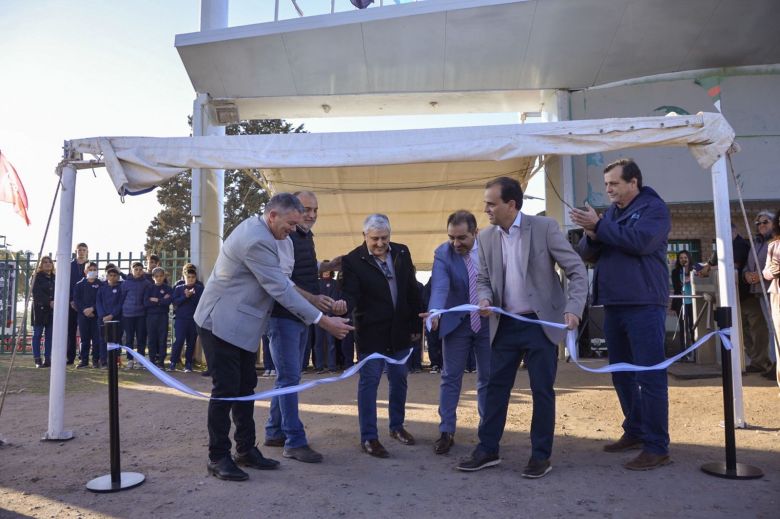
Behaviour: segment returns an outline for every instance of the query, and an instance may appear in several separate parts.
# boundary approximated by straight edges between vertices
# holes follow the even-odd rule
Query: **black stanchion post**
[[[99,493],[109,493],[136,487],[143,483],[145,479],[143,474],[132,472],[121,472],[120,450],[119,415],[118,390],[118,369],[119,349],[110,349],[108,353],[109,426],[110,470],[110,474],[90,480],[86,485],[88,490]],[[118,344],[121,340],[121,331],[118,320],[104,323],[104,334],[103,338],[106,344]]]
[[[725,348],[723,340],[720,341],[723,385],[724,415],[726,462],[713,462],[702,465],[701,470],[710,475],[730,479],[757,479],[763,477],[763,472],[757,467],[736,462],[736,450],[733,391],[731,351]],[[715,319],[720,330],[732,327],[731,307],[718,307],[715,311]]]

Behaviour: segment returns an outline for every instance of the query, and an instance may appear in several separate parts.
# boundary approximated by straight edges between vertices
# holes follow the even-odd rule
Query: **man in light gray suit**
[[[569,329],[577,329],[588,292],[585,265],[561,232],[555,219],[521,214],[523,195],[519,181],[508,177],[501,177],[487,183],[484,198],[486,212],[492,225],[479,234],[479,307],[497,306],[508,312],[533,319],[565,323]],[[533,401],[531,432],[532,453],[528,463],[521,473],[525,478],[541,478],[551,470],[550,460],[555,424],[555,395],[553,387],[557,366],[557,344],[565,338],[565,331],[496,315],[486,309],[481,314],[490,315],[491,367],[485,404],[485,414],[478,431],[480,441],[470,458],[460,463],[457,468],[464,471],[474,471],[500,463],[499,444],[505,425],[510,395],[521,359],[525,359],[528,370]],[[568,296],[564,291],[561,281],[555,269],[557,263],[568,279]]]
[[[255,445],[255,426],[253,416],[253,402],[233,402],[212,399],[252,395],[257,382],[255,360],[261,337],[265,333],[274,301],[278,302],[307,324],[317,324],[336,337],[341,338],[352,329],[343,318],[325,316],[301,295],[284,270],[291,271],[292,249],[289,234],[302,220],[304,209],[300,201],[292,194],[282,193],[274,196],[266,205],[263,215],[250,217],[237,226],[224,243],[194,315],[200,338],[208,357],[213,380],[212,397],[208,410],[209,452],[208,472],[221,479],[237,481],[248,479],[248,474],[236,466],[241,465],[263,470],[277,468],[278,462],[264,458]],[[231,412],[235,426],[236,456],[231,458],[231,443],[229,437]]]

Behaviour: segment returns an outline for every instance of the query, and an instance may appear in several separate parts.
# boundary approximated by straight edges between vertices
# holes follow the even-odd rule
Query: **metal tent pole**
[[[76,170],[74,166],[67,164],[61,168],[61,192],[59,218],[58,245],[56,256],[57,274],[55,278],[55,296],[53,312],[52,340],[52,349],[49,396],[48,429],[42,439],[56,441],[69,440],[73,438],[73,431],[64,431],[64,400],[66,373],[66,358],[70,296],[70,265],[72,245],[76,179]]]

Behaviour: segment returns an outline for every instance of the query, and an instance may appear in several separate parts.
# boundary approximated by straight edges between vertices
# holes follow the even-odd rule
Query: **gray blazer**
[[[581,317],[586,300],[588,284],[586,270],[580,257],[565,238],[554,218],[535,216],[523,214],[520,227],[522,244],[521,263],[525,278],[526,295],[539,319],[554,322],[563,322],[563,313],[570,313]],[[478,279],[479,300],[488,299],[493,306],[503,307],[504,271],[502,252],[501,230],[498,226],[492,225],[478,233],[480,265]],[[555,345],[565,338],[566,331],[544,326],[544,332]],[[561,267],[568,279],[568,298],[564,293],[562,282],[555,269],[556,263]],[[498,326],[498,315],[492,315],[490,319],[490,340],[492,345]]]
[[[235,346],[251,352],[258,350],[262,335],[266,332],[273,304],[276,300],[306,324],[312,324],[320,314],[319,310],[309,303],[298,293],[290,279],[281,271],[276,240],[262,217],[253,216],[240,223],[224,242],[195,312],[194,319],[200,327],[211,330],[214,335]]]

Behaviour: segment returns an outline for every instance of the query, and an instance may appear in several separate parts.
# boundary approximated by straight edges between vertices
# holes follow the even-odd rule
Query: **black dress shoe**
[[[414,445],[415,441],[414,437],[407,431],[403,427],[390,433],[390,437],[397,440],[401,443],[405,445]]]
[[[501,460],[497,454],[488,454],[479,449],[475,449],[469,458],[462,461],[456,468],[462,471],[477,471],[482,469],[500,464]]]
[[[434,452],[439,455],[448,453],[451,448],[454,444],[454,433],[442,432],[440,438],[434,442]]]
[[[257,447],[254,447],[246,453],[241,454],[237,453],[233,458],[236,465],[240,466],[244,466],[260,470],[270,470],[277,469],[280,464],[278,461],[264,457]]]
[[[361,443],[362,450],[372,456],[380,458],[388,458],[389,454],[388,452],[377,439],[373,439]]]
[[[228,455],[217,461],[209,461],[207,468],[209,474],[213,475],[219,479],[231,481],[243,481],[248,479],[250,475],[238,468],[232,458]]]

